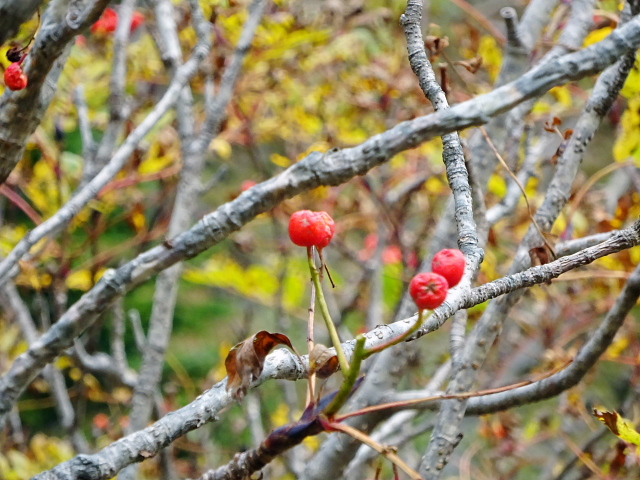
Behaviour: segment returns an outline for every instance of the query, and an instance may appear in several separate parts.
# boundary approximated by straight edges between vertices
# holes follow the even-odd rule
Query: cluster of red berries
[[[23,72],[22,64],[27,55],[24,52],[25,48],[13,47],[6,52],[7,59],[12,63],[5,69],[4,78],[5,86],[14,91],[25,89],[28,83],[28,76]]]
[[[410,283],[409,291],[414,301],[420,310],[427,309],[434,309],[441,305],[446,298],[449,288],[453,287],[458,284],[463,277],[466,263],[464,255],[460,250],[452,249],[445,249],[437,253],[432,260],[432,272],[421,273],[415,276]]]
[[[327,246],[330,242],[335,232],[335,224],[332,218],[328,213],[323,211],[315,212],[308,210],[302,210],[294,213],[291,217],[289,225],[289,234],[293,243],[299,246],[308,247],[315,247],[320,250]]]
[[[435,309],[443,303],[448,293],[448,289],[458,284],[464,275],[466,260],[464,255],[460,250],[452,249],[446,249],[437,253],[432,260],[432,272],[418,274],[412,279],[409,289],[411,296],[419,309]],[[308,210],[296,211],[291,217],[289,225],[289,235],[294,244],[305,247],[315,247],[320,251],[329,244],[335,232],[335,223],[329,214],[323,211],[315,212]]]
[[[104,36],[112,33],[116,30],[119,20],[117,11],[111,8],[106,8],[99,20],[95,22],[91,28],[91,32],[96,35]],[[133,13],[130,32],[133,33],[144,23],[144,17],[142,13],[136,11]]]

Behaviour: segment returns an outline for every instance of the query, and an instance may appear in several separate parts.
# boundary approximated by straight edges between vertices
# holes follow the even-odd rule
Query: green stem
[[[423,310],[419,310],[418,317],[416,321],[411,327],[411,328],[401,335],[383,344],[376,347],[370,349],[366,349],[363,354],[364,358],[368,358],[371,354],[377,353],[401,342],[406,339],[418,330],[423,323]]]
[[[329,311],[321,286],[319,273],[314,260],[313,255],[309,255],[308,259],[312,280],[316,288],[317,299],[334,347],[335,347],[340,366],[344,376],[348,376],[350,368],[342,347],[338,333],[332,320]]]
[[[356,338],[356,343],[353,354],[351,366],[348,371],[338,393],[331,403],[326,408],[323,412],[328,418],[332,418],[335,413],[341,408],[351,395],[353,387],[357,380],[362,362],[365,357],[365,350],[364,346],[367,339],[362,335],[358,335]]]

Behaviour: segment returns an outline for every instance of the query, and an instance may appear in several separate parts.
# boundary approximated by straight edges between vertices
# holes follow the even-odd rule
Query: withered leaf
[[[625,442],[631,443],[637,447],[637,452],[640,452],[640,433],[636,429],[633,422],[623,417],[615,411],[610,411],[597,409],[593,409],[593,415],[607,426],[611,431],[613,433]]]
[[[480,55],[470,60],[462,61],[457,61],[453,64],[459,65],[463,67],[471,73],[474,74],[479,70],[483,63],[483,59]]]
[[[543,128],[547,131],[552,133],[556,131],[558,126],[562,124],[562,120],[558,117],[556,116],[546,122],[545,123]]]
[[[449,46],[449,42],[448,37],[426,36],[424,42],[425,48],[429,51],[430,57],[430,61],[432,61],[436,58],[442,53],[445,48]]]
[[[269,451],[277,451],[283,445],[292,446],[297,444],[307,437],[325,431],[325,427],[318,417],[324,410],[334,399],[339,391],[335,391],[316,402],[310,402],[299,420],[285,425],[274,430],[261,444]],[[350,396],[358,389],[364,379],[362,375],[356,382],[349,395]]]
[[[314,347],[309,356],[310,369],[310,373],[316,373],[317,377],[322,379],[327,378],[333,374],[337,370],[339,363],[338,356],[329,349],[329,348],[322,344],[318,343]]]
[[[573,133],[573,129],[567,129],[564,134],[564,139],[563,141],[558,148],[551,160],[553,165],[557,164],[558,160],[563,154],[566,149],[567,146],[570,138]]]
[[[265,358],[272,348],[280,344],[285,345],[294,350],[289,339],[286,335],[278,333],[272,333],[265,331],[260,331],[234,346],[230,351],[225,360],[225,366],[228,376],[227,389],[235,399],[239,400],[243,398],[252,382],[258,378],[262,372]]]
[[[545,245],[542,246],[534,247],[529,250],[530,257],[532,266],[536,266],[548,264],[551,260],[551,256],[548,247]]]
[[[545,243],[544,245],[536,247],[530,248],[529,253],[530,257],[532,266],[544,265],[549,263],[557,258],[556,253]],[[547,285],[551,285],[551,281],[549,280],[545,282]]]
[[[605,424],[615,435],[619,435],[619,430],[617,424],[618,418],[619,416],[617,412],[612,412],[601,410],[593,408],[593,415],[599,420]]]

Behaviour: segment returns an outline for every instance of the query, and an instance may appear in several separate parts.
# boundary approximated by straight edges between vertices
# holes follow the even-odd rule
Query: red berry
[[[99,20],[95,22],[91,28],[91,32],[95,34],[102,35],[112,33],[116,30],[118,23],[118,15],[116,11],[111,8],[106,8]]]
[[[460,250],[454,249],[445,249],[437,253],[432,260],[432,271],[442,276],[447,280],[449,287],[453,287],[459,283],[464,274],[466,262],[465,256]]]
[[[329,214],[323,211],[315,212],[308,210],[302,210],[294,213],[291,217],[289,227],[289,234],[293,243],[299,246],[309,247],[314,246],[319,249],[326,247],[330,242],[335,232],[335,223]]]
[[[403,257],[401,248],[397,245],[391,245],[386,247],[383,251],[382,256],[382,260],[384,264],[393,264],[401,262]]]
[[[130,32],[132,33],[136,31],[144,22],[145,18],[143,14],[137,11],[136,10],[133,14],[131,23]]]
[[[441,305],[446,298],[448,291],[448,284],[446,279],[442,276],[436,273],[430,272],[417,274],[410,283],[409,291],[414,301],[420,310],[427,309],[434,309]]]
[[[4,71],[4,80],[5,84],[9,89],[14,90],[22,90],[27,86],[28,82],[28,77],[24,72],[20,63],[13,63]]]
[[[253,187],[258,184],[255,181],[251,180],[244,180],[241,185],[241,191],[243,192]]]

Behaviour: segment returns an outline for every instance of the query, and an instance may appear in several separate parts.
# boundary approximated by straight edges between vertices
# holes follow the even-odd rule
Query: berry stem
[[[309,310],[309,315],[307,337],[309,357],[314,348],[314,321],[316,297],[316,285],[312,281],[311,290],[311,294]],[[314,372],[309,375],[308,382],[308,395],[307,404],[314,401],[315,395],[315,384],[316,376]],[[307,247],[307,254],[310,264],[313,263],[313,247]]]
[[[331,318],[328,307],[323,292],[320,280],[320,275],[312,254],[307,256],[312,279],[316,292],[319,305],[334,347],[335,347],[341,370],[343,371],[343,375],[348,376],[350,367],[342,348],[340,339],[335,326]]]
[[[341,385],[340,389],[338,393],[331,403],[327,406],[323,412],[328,418],[332,418],[348,399],[352,393],[353,388],[358,378],[361,364],[365,357],[365,349],[364,347],[366,339],[363,335],[358,335],[356,338],[356,343],[351,365],[347,373],[344,373],[345,378]]]
[[[418,313],[418,317],[415,323],[411,327],[411,328],[404,333],[393,339],[392,339],[385,343],[376,347],[371,348],[364,351],[364,359],[375,353],[377,353],[399,343],[403,341],[409,337],[418,330],[423,323],[424,319],[423,314],[424,310],[420,309]]]

